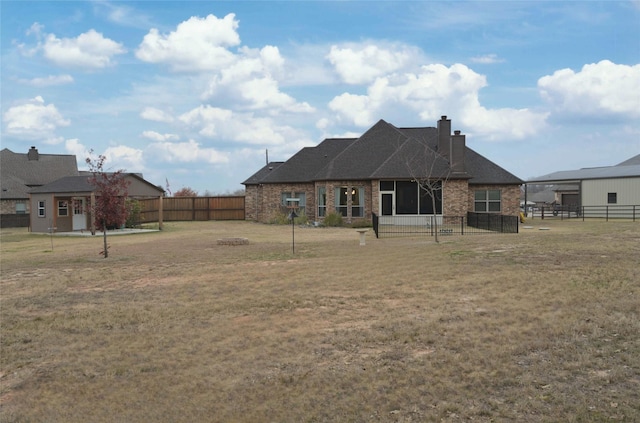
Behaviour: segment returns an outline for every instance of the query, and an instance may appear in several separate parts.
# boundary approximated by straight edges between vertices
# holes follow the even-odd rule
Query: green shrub
[[[369,221],[365,219],[357,219],[359,220],[354,220],[350,226],[353,228],[363,228],[372,227],[372,223]]]
[[[141,209],[142,209],[140,202],[138,200],[131,198],[127,198],[126,200],[127,216],[125,224],[126,228],[133,228],[139,226],[140,222]]]
[[[342,215],[334,212],[331,212],[326,215],[323,222],[324,226],[335,227],[343,226],[343,219]]]
[[[270,219],[269,222],[271,224],[279,224],[277,225],[291,224],[291,220],[289,218],[289,212],[280,212]],[[299,211],[295,213],[299,214],[294,220],[295,224],[300,225],[305,225],[309,223],[309,219],[304,212]]]

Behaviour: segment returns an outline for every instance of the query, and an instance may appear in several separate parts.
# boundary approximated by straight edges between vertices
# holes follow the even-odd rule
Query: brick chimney
[[[460,130],[455,130],[453,136],[451,136],[451,161],[450,159],[451,170],[455,173],[461,172],[465,172],[465,160],[466,140],[466,136],[462,134]]]
[[[35,146],[31,146],[31,147],[28,152],[27,155],[29,161],[38,161],[39,159],[39,155],[38,151]]]
[[[438,145],[437,150],[440,155],[449,160],[451,153],[451,120],[446,118],[448,116],[441,116],[441,120],[439,120],[437,125],[438,135]]]

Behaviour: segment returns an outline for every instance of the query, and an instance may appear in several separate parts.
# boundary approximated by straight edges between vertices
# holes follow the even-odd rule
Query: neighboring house
[[[373,214],[386,217],[387,221],[401,220],[405,217],[426,215],[465,216],[469,211],[517,216],[519,212],[520,186],[523,181],[491,161],[466,146],[466,138],[458,130],[451,134],[451,120],[443,116],[437,127],[399,128],[381,120],[358,138],[328,138],[317,146],[304,148],[285,162],[269,163],[245,181],[245,215],[248,220],[268,222],[287,211],[287,204],[298,204],[299,212],[304,212],[310,220],[321,220],[330,213],[339,213],[349,222],[372,219]],[[417,182],[427,177],[442,182],[434,211],[431,199]]]
[[[30,226],[32,232],[47,233],[51,231],[58,232],[64,232],[90,230],[95,233],[92,216],[87,212],[89,203],[95,198],[95,187],[91,185],[89,181],[90,173],[84,173],[78,176],[68,176],[45,185],[31,189],[30,206],[33,211],[30,216]],[[133,173],[124,173],[124,177],[129,181],[128,198],[162,198],[164,190],[144,179],[141,175]],[[162,226],[161,204],[159,225]]]
[[[16,153],[6,148],[0,151],[0,204],[1,214],[0,223],[2,227],[28,226],[30,209],[29,204],[29,192],[32,188],[41,186],[66,176],[78,175],[77,163],[75,155],[40,154],[34,145],[25,153]]]
[[[526,184],[555,184],[572,185],[572,191],[558,191],[561,196],[561,201],[563,205],[575,204],[580,207],[591,208],[610,206],[621,207],[638,206],[636,213],[640,212],[640,154],[614,166],[591,168],[556,172],[529,180]]]
[[[545,188],[544,190],[533,193],[529,193],[527,196],[527,203],[529,207],[536,207],[538,208],[547,207],[553,204],[555,200],[555,194],[554,187],[550,186]]]

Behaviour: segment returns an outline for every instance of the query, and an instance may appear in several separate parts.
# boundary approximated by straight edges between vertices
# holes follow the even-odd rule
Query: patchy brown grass
[[[296,228],[296,255],[291,255],[291,227],[235,222],[172,223],[162,232],[110,238],[110,258],[100,257],[101,238],[54,238],[52,252],[50,238],[17,230],[1,231],[0,422],[213,421],[229,422],[499,421],[545,422],[640,421],[640,223],[625,222],[534,221],[517,235],[442,237],[438,246],[429,238],[375,239],[371,232],[362,248],[354,229]],[[251,244],[239,246],[216,245],[217,238],[246,236]]]

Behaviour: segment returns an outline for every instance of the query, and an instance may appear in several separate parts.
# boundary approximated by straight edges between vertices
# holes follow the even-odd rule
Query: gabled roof
[[[435,127],[398,128],[381,119],[359,138],[339,138],[327,139],[317,146],[304,148],[288,160],[268,172],[263,168],[242,183],[248,185],[262,183],[297,183],[329,180],[407,179],[422,175],[460,179],[469,179],[469,184],[523,184],[522,180],[465,146],[465,172],[452,174],[449,161],[437,153],[438,131]]]
[[[39,154],[35,148],[30,149],[32,156],[30,160],[28,153],[16,153],[6,148],[0,151],[0,183],[2,187],[0,198],[5,199],[28,199],[29,188],[43,185],[60,178],[78,174],[76,155]]]
[[[91,184],[89,179],[91,175],[83,174],[85,175],[74,176],[70,176],[62,178],[45,185],[31,189],[30,193],[35,194],[51,193],[62,194],[88,194],[95,190],[95,186]],[[157,191],[159,195],[164,192],[164,190],[153,184],[147,181],[138,174],[134,173],[123,173],[124,177],[139,181],[153,190]],[[136,193],[129,191],[129,195],[136,195]]]
[[[627,160],[622,162],[615,166],[621,166],[636,165],[640,165],[640,154],[637,155]]]

